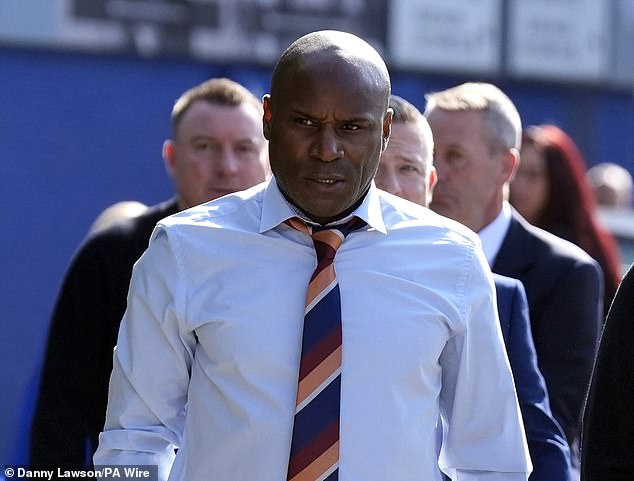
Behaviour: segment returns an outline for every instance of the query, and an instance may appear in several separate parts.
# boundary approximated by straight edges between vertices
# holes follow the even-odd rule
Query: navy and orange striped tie
[[[290,226],[311,236],[316,250],[317,266],[309,282],[305,313],[296,407],[287,481],[336,481],[338,477],[339,447],[340,385],[341,378],[342,338],[340,295],[333,262],[335,254],[348,233],[363,226],[365,222],[355,217],[349,223],[329,228],[312,228],[296,217],[287,221]]]

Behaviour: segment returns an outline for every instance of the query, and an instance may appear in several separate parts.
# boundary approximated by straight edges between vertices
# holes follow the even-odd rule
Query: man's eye
[[[356,124],[344,124],[342,127],[343,130],[354,131],[359,130],[360,128],[360,126]]]
[[[238,145],[236,149],[238,153],[249,154],[255,152],[257,152],[257,147],[253,144],[250,143],[246,144],[242,144]]]
[[[301,125],[308,126],[312,126],[314,125],[313,121],[307,118],[298,118],[294,121],[299,124]]]
[[[451,164],[457,165],[461,165],[464,161],[464,157],[461,153],[457,152],[449,152],[446,157],[447,162]]]
[[[419,174],[421,173],[419,169],[416,166],[412,165],[404,165],[399,169],[405,174]]]

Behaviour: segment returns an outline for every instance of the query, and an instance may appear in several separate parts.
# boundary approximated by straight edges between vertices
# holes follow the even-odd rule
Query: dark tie
[[[309,282],[305,312],[296,406],[287,481],[336,481],[338,477],[339,446],[340,382],[341,377],[342,337],[340,295],[333,262],[337,250],[348,233],[363,226],[365,222],[355,217],[348,223],[328,228],[307,226],[302,220],[295,218],[286,221],[290,226],[312,237],[317,257],[317,266]]]

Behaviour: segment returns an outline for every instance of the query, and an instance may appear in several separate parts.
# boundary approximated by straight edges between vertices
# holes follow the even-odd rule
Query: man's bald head
[[[296,73],[326,63],[333,69],[339,64],[353,67],[356,74],[363,77],[368,87],[374,87],[378,93],[384,94],[386,107],[388,103],[391,86],[389,74],[386,64],[375,48],[361,38],[349,33],[331,30],[324,30],[310,33],[294,41],[281,55],[273,71],[271,87],[271,98],[273,104],[278,89],[292,87],[288,84]]]

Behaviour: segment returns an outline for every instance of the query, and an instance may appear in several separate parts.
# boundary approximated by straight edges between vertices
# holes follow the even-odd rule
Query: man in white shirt
[[[264,97],[264,126],[274,177],[267,183],[182,212],[159,222],[147,250],[135,267],[114,360],[107,419],[94,464],[159,464],[159,479],[198,481],[280,481],[287,477],[295,413],[307,284],[317,260],[311,237],[289,226],[287,221],[299,218],[314,229],[361,218],[365,226],[346,237],[334,259],[341,298],[342,354],[340,370],[340,419],[337,461],[324,477],[310,477],[310,468],[291,478],[296,480],[359,481],[375,480],[440,481],[441,469],[455,480],[526,480],[531,468],[514,387],[498,324],[493,280],[476,235],[458,224],[411,203],[377,190],[372,180],[389,137],[392,111],[388,107],[390,80],[384,61],[368,43],[350,34],[328,31],[311,33],[297,40],[282,54],[274,70],[270,94]],[[444,440],[438,460],[434,428],[440,415],[444,421]]]

